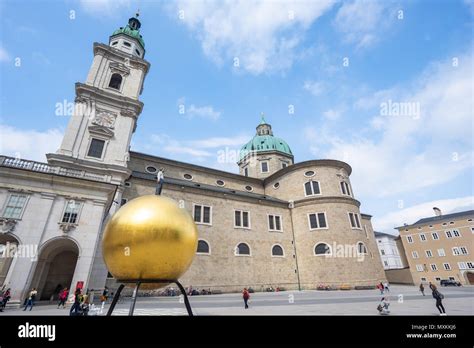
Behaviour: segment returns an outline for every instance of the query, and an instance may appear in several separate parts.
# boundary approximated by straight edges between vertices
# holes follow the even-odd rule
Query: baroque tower
[[[50,164],[101,174],[105,173],[111,176],[111,182],[120,185],[128,178],[130,171],[127,167],[131,137],[135,130],[138,118],[144,105],[139,99],[146,75],[150,67],[150,63],[144,60],[145,50],[145,44],[140,32],[141,22],[135,17],[131,17],[127,26],[119,28],[110,36],[108,45],[95,42],[93,46],[94,58],[85,83],[76,82],[75,89],[76,93],[74,113],[70,120],[61,145],[57,153],[46,155]]]

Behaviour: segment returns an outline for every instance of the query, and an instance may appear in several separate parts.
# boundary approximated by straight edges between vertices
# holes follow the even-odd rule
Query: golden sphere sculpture
[[[117,211],[108,222],[105,229],[102,244],[103,257],[109,271],[116,279],[121,280],[147,281],[152,280],[177,280],[188,269],[192,262],[197,249],[198,235],[197,229],[192,217],[186,210],[179,207],[175,201],[166,197],[155,195],[145,195],[131,200]],[[160,288],[168,283],[154,283],[152,284],[143,284],[143,288]]]

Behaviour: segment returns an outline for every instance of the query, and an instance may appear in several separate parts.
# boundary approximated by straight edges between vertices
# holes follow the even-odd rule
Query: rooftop
[[[474,218],[474,210],[467,210],[469,211],[455,212],[457,213],[446,214],[438,216],[434,216],[426,218],[423,218],[419,220],[413,224],[396,227],[396,229],[400,229],[420,225],[425,225],[430,223],[434,223],[441,222],[447,220],[457,219],[470,216],[472,218]]]

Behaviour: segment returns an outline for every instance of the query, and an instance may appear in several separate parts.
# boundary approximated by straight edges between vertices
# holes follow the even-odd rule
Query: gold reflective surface
[[[116,279],[129,280],[149,280],[154,279],[169,280],[178,279],[190,266],[196,253],[198,236],[197,229],[192,217],[185,209],[180,209],[176,202],[166,197],[154,195],[147,195],[133,199],[120,208],[107,223],[104,233],[102,244],[102,249],[105,262],[109,271]],[[157,288],[165,286],[166,284],[144,284],[143,288]]]

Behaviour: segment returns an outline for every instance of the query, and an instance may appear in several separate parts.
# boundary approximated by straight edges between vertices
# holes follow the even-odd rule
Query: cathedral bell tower
[[[150,63],[144,60],[145,50],[145,44],[140,31],[141,24],[137,16],[130,18],[127,25],[113,32],[109,39],[109,44],[94,43],[93,48],[94,58],[85,83],[78,82],[75,86],[76,95],[74,112],[71,117],[60,148],[55,154],[47,154],[49,164],[102,174],[108,174],[112,183],[120,184],[130,175],[130,171],[127,167],[131,137],[135,130],[138,118],[144,105],[139,99],[146,75],[150,67]]]

